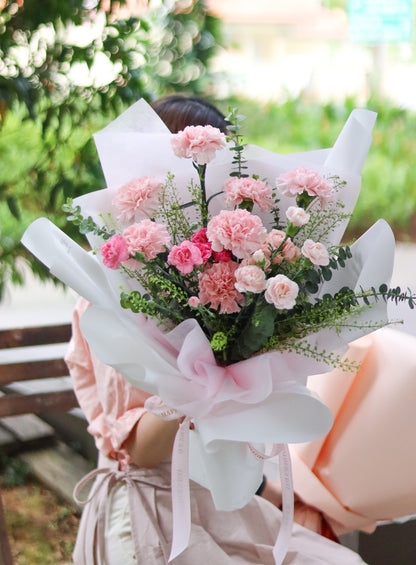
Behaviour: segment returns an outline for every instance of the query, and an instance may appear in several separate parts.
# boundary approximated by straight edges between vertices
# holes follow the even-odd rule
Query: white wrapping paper
[[[249,501],[261,482],[263,462],[253,456],[247,443],[295,443],[313,440],[327,433],[332,424],[331,412],[306,387],[307,376],[329,370],[324,364],[292,353],[271,352],[225,368],[216,365],[209,343],[195,320],[187,320],[170,332],[163,334],[153,325],[119,306],[120,285],[127,289],[131,284],[118,273],[103,267],[99,257],[83,250],[47,220],[41,218],[29,226],[21,242],[48,267],[52,273],[94,304],[81,318],[81,328],[92,349],[101,360],[119,370],[134,386],[161,397],[166,404],[195,419],[195,430],[191,432],[190,453],[190,476],[211,490],[217,508],[224,510],[242,507]],[[91,215],[98,223],[100,213],[112,212],[111,197],[119,186],[134,177],[152,175],[164,179],[169,171],[174,173],[178,191],[185,202],[190,199],[186,189],[193,170],[189,162],[177,158],[173,153],[167,128],[144,101],[140,100],[106,128],[94,136],[108,188],[75,199],[85,216]],[[282,156],[255,146],[248,146],[246,156],[249,162],[249,171],[269,180],[272,185],[278,175],[297,166],[311,167],[326,175],[338,175],[347,183],[336,196],[345,203],[345,212],[352,212],[360,190],[360,171],[370,145],[375,113],[363,110],[354,110],[332,149]],[[387,224],[381,221],[352,247],[353,259],[328,282],[321,286],[321,294],[339,289],[346,284],[355,289],[390,281],[395,241]],[[231,152],[221,151],[207,169],[207,196],[218,192],[230,172]],[[326,330],[311,336],[311,344],[326,349],[342,350],[350,340],[369,331],[363,327],[352,333]],[[363,314],[363,323],[373,318],[381,322],[386,320],[385,304],[380,301],[370,313]],[[345,230],[345,222],[331,233],[328,243],[338,244]],[[212,200],[209,214],[214,215],[225,206],[220,195]],[[282,211],[293,202],[283,197],[279,204]],[[268,216],[260,214],[266,226],[270,223]]]

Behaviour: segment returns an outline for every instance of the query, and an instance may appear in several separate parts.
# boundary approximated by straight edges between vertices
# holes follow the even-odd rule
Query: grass
[[[73,550],[79,523],[79,516],[51,491],[41,485],[28,473],[19,470],[18,460],[9,460],[7,467],[3,467],[0,479],[7,526],[15,565],[61,565],[71,563]],[[17,465],[18,471],[10,471],[10,468]]]

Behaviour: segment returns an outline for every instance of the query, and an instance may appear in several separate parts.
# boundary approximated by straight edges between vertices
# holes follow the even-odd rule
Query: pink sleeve
[[[88,431],[94,436],[97,447],[105,456],[119,460],[120,462],[129,463],[130,459],[123,445],[144,412],[144,402],[150,395],[130,385],[117,371],[102,363],[90,349],[79,328],[79,319],[90,304],[86,300],[80,299],[75,307],[72,326],[73,333],[65,359],[68,366],[79,403],[89,423]]]

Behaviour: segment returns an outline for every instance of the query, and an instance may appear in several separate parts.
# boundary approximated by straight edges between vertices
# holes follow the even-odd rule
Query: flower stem
[[[197,169],[200,183],[201,193],[202,198],[201,199],[201,218],[203,227],[206,227],[208,222],[208,207],[206,193],[205,177],[206,173],[206,164],[201,165],[197,165]]]

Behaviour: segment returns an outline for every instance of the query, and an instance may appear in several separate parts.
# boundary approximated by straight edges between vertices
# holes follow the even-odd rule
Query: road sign
[[[348,0],[349,37],[353,41],[369,43],[386,43],[409,42],[413,41],[414,21],[414,11],[413,0]]]

